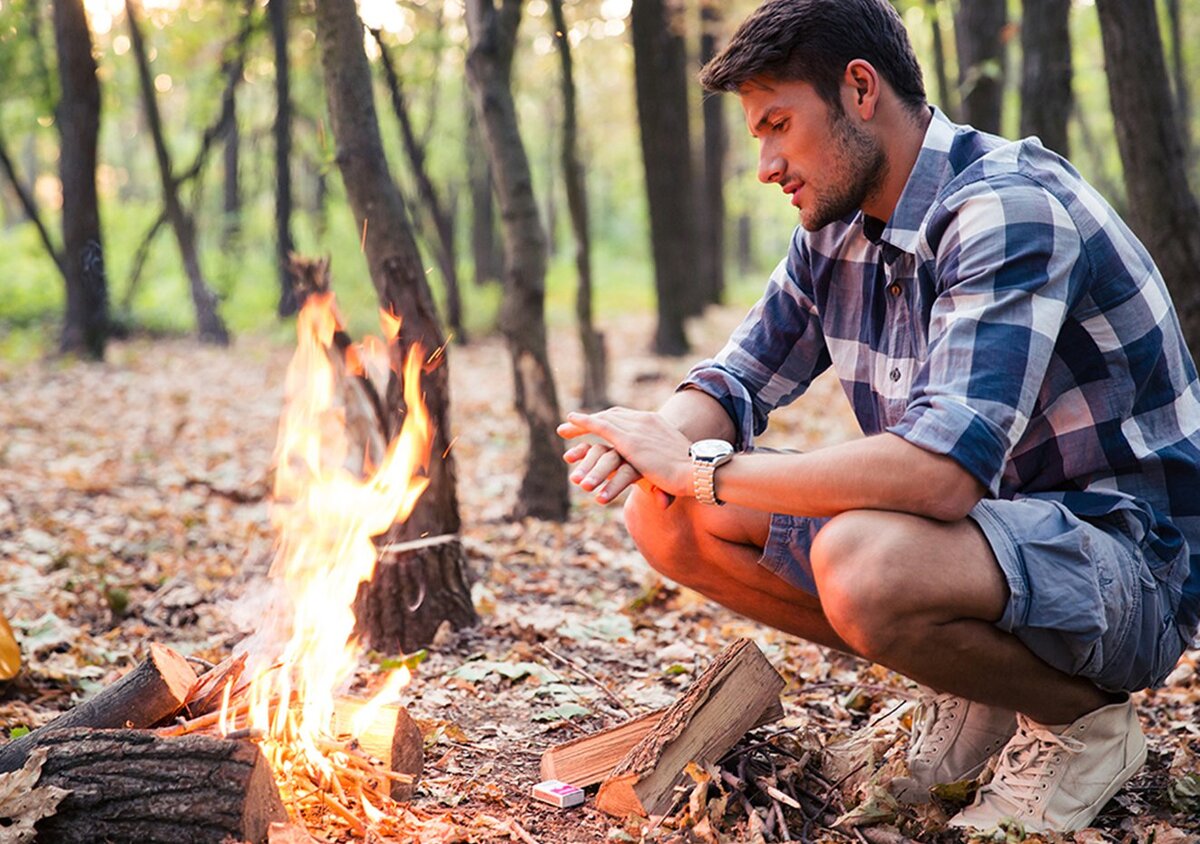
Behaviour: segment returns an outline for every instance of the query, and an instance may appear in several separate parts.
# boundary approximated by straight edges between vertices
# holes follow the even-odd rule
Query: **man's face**
[[[860,209],[881,186],[888,163],[880,143],[868,132],[855,124],[845,113],[830,107],[807,82],[769,80],[767,84],[751,83],[743,87],[739,94],[751,134],[759,140],[760,150],[758,177],[763,183],[778,183],[799,210],[801,226],[810,231],[815,231]]]

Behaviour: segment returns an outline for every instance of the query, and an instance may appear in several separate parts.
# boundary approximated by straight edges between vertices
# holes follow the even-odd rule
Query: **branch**
[[[55,263],[63,277],[66,278],[66,268],[62,253],[54,244],[48,231],[41,218],[35,199],[21,181],[16,171],[15,166],[7,150],[5,138],[0,133],[0,163],[17,196],[26,215],[33,222],[48,253]]]

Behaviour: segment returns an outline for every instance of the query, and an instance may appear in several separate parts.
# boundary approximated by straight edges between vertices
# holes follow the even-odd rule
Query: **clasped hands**
[[[600,441],[576,443],[565,452],[564,460],[573,466],[569,478],[586,492],[595,492],[595,499],[602,504],[611,503],[627,488],[635,484],[654,495],[659,505],[665,509],[679,496],[692,494],[692,468],[689,454],[690,440],[658,412],[640,411],[619,406],[595,413],[569,412],[566,421],[558,426],[557,433],[568,440],[590,435]]]

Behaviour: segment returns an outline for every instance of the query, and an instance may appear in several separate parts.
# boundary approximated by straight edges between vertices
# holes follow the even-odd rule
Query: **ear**
[[[875,114],[881,93],[881,80],[875,68],[867,60],[855,59],[848,64],[845,71],[843,83],[850,95],[850,101],[847,105],[856,110],[862,120],[871,120]]]

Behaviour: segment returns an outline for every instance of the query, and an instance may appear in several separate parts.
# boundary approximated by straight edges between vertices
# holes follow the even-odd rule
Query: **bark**
[[[399,368],[409,347],[418,342],[428,355],[443,347],[444,341],[411,226],[401,196],[390,176],[384,154],[372,92],[371,72],[363,47],[363,31],[354,0],[324,0],[316,5],[318,40],[338,164],[359,232],[364,232],[364,252],[381,307],[404,317],[393,363]],[[373,582],[361,588],[356,606],[360,631],[377,648],[400,648],[408,652],[428,644],[437,625],[445,619],[457,629],[477,623],[466,580],[464,555],[459,541],[446,541],[429,548],[427,556],[400,552],[378,564]],[[450,413],[448,365],[444,353],[423,379],[425,399],[434,426],[433,455],[429,468],[431,483],[407,521],[394,525],[386,538],[389,542],[457,534],[461,526],[455,486],[454,456],[449,452]],[[390,437],[398,433],[404,412],[402,385],[393,377],[386,398]]]
[[[741,273],[746,274],[754,269],[753,253],[753,220],[748,213],[742,212],[737,219],[737,263]]]
[[[533,189],[529,161],[521,138],[510,83],[513,50],[521,11],[521,0],[504,0],[499,10],[492,0],[467,0],[466,15],[470,43],[467,68],[477,114],[493,172],[497,199],[501,208],[505,251],[505,291],[500,324],[512,357],[517,410],[529,431],[529,449],[516,514],[556,520],[565,520],[569,506],[567,473],[562,459],[563,445],[555,430],[561,418],[554,380],[547,353],[544,314],[546,242]]]
[[[461,295],[457,270],[453,220],[431,178],[427,166],[425,145],[416,135],[410,117],[402,81],[378,29],[371,32],[378,46],[394,112],[400,127],[404,148],[417,186],[418,198],[428,218],[432,223],[435,235],[435,254],[446,289],[446,313],[448,325],[460,342],[468,342],[463,317]]]
[[[467,143],[465,149],[467,160],[467,171],[472,210],[471,229],[471,240],[475,284],[479,286],[502,279],[503,270],[494,212],[494,196],[491,166],[486,155],[481,153],[483,145],[473,104],[467,102]]]
[[[110,729],[123,727],[146,728],[170,717],[179,711],[197,678],[185,659],[174,650],[152,643],[147,658],[133,669],[86,701],[65,712],[46,725],[0,747],[0,772],[10,772],[20,768],[44,734],[57,730],[81,728]]]
[[[1021,135],[1037,135],[1044,145],[1065,157],[1069,155],[1068,123],[1072,107],[1072,70],[1069,19],[1071,0],[1023,0],[1023,16],[1021,28],[1021,38],[1023,61],[1021,88]]]
[[[708,94],[702,101],[703,133],[703,178],[701,184],[702,200],[698,203],[701,253],[705,256],[704,266],[705,274],[701,281],[704,287],[704,303],[719,304],[723,299],[725,282],[724,275],[725,252],[724,248],[725,206],[723,189],[725,161],[728,144],[724,110],[727,98]],[[721,7],[716,0],[702,0],[701,13],[700,66],[706,63],[716,55],[717,37],[722,21]]]
[[[275,214],[277,269],[281,292],[277,311],[280,316],[288,316],[296,312],[297,304],[293,295],[288,267],[294,244],[291,231],[292,197],[290,168],[292,109],[290,98],[290,65],[288,53],[288,0],[268,0],[267,9],[271,24],[275,69],[275,87],[277,108],[273,128],[275,147]]]
[[[955,19],[955,27],[959,69],[959,83],[962,117],[964,121],[981,130],[994,133],[1000,133],[1005,69],[1005,50],[1004,35],[1007,19],[1006,0],[961,0]]]
[[[1171,291],[1190,349],[1200,348],[1200,288],[1196,281],[1195,268],[1200,265],[1200,207],[1188,186],[1184,147],[1170,90],[1154,0],[1097,0],[1110,97],[1114,115],[1117,140],[1123,164],[1131,226],[1148,248]]]
[[[223,200],[224,223],[223,230],[224,244],[227,252],[237,252],[240,248],[241,222],[242,204],[240,178],[240,160],[241,138],[236,116],[226,131],[223,148],[224,161]]]
[[[952,100],[952,94],[947,71],[947,65],[941,21],[940,5],[939,0],[925,0],[926,12],[930,22],[935,82],[937,89],[938,102],[942,110],[953,120],[957,114],[957,110]]]
[[[59,161],[63,198],[63,263],[66,285],[66,307],[59,349],[65,353],[81,353],[98,360],[103,358],[109,332],[108,295],[104,266],[98,198],[96,184],[97,147],[100,122],[100,89],[86,12],[82,0],[54,0],[53,15],[61,95],[56,111],[61,140]]]
[[[151,76],[147,52],[139,22],[139,5],[136,0],[124,0],[133,50],[138,66],[138,74],[146,118],[153,140],[157,165],[162,187],[166,217],[174,232],[181,255],[196,313],[199,336],[202,342],[226,345],[229,341],[229,334],[218,310],[218,299],[205,282],[199,260],[194,221],[181,203],[178,181],[173,173]]]
[[[572,58],[562,0],[550,0],[561,65],[561,89],[563,101],[563,123],[562,162],[564,183],[575,242],[575,259],[578,277],[576,300],[576,313],[582,349],[584,369],[581,403],[585,409],[600,409],[610,404],[607,394],[607,361],[603,334],[597,331],[593,323],[591,259],[588,204],[585,172],[579,152],[577,107]]]
[[[270,767],[254,743],[195,735],[166,739],[149,732],[130,730],[70,730],[47,733],[38,742],[48,752],[37,787],[52,786],[70,790],[53,815],[37,823],[38,840],[69,844],[117,841],[171,844],[183,841],[199,844],[235,841],[265,842],[270,823],[287,819]]]
[[[1180,0],[1167,0],[1167,17],[1170,29],[1171,49],[1171,67],[1178,118],[1181,129],[1185,152],[1191,162],[1194,152],[1191,140],[1191,115],[1190,86],[1186,69],[1184,27],[1181,15]]]
[[[688,311],[689,283],[695,274],[694,256],[697,250],[687,98],[687,67],[685,45],[679,30],[677,0],[639,0],[633,4],[631,17],[637,103],[651,230],[657,298],[657,324],[653,350],[664,355],[683,355],[689,349],[683,322]]]

